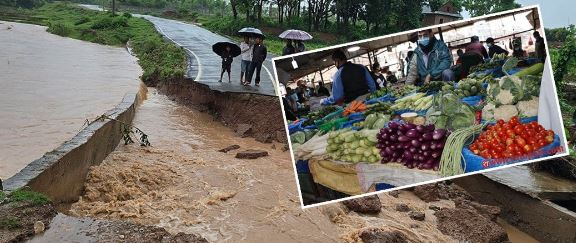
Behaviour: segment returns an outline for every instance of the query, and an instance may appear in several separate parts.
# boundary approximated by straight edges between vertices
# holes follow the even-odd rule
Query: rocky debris
[[[410,224],[410,228],[414,228],[413,229],[421,227],[420,226],[420,225],[413,223],[414,224]]]
[[[282,152],[288,151],[289,149],[289,148],[288,144],[284,144],[283,149],[282,147]]]
[[[243,137],[247,137],[251,135],[252,129],[252,125],[243,123],[242,124],[238,124],[236,129],[235,131],[238,136]]]
[[[275,133],[276,137],[276,141],[280,142],[281,143],[286,143],[288,142],[286,132],[287,131],[283,130],[281,131],[276,131]]]
[[[400,193],[400,191],[398,190],[394,190],[396,191],[392,191],[388,192],[389,195],[395,198],[398,198]]]
[[[271,142],[275,139],[271,136],[273,135],[267,134],[259,133],[255,135],[255,140],[262,143],[273,143]]]
[[[271,147],[271,149],[275,149],[274,150],[276,149],[276,145],[274,143]]]
[[[437,200],[445,199],[449,200],[459,198],[467,199],[468,200],[472,200],[472,198],[467,192],[462,189],[456,187],[445,182],[438,182],[440,183],[429,184],[413,187],[413,193],[421,199],[426,202],[439,201]]]
[[[222,152],[226,153],[232,150],[235,150],[240,148],[240,146],[238,145],[231,145],[227,147],[222,149],[218,150],[218,152]]]
[[[329,218],[331,222],[336,223],[340,222],[348,212],[348,210],[343,204],[339,204],[338,203],[334,204],[331,204],[320,207],[320,209],[324,215],[325,215]]]
[[[437,228],[444,234],[451,236],[457,240],[469,242],[504,242],[509,240],[506,232],[501,226],[487,218],[480,215],[477,211],[468,209],[456,208],[444,208],[434,213],[437,219]]]
[[[496,222],[497,219],[501,212],[501,211],[500,207],[488,205],[484,205],[477,202],[472,201],[464,199],[458,199],[454,200],[456,208],[466,209],[473,210],[477,211],[479,214],[492,221]]]
[[[249,149],[251,150],[247,150],[240,152],[238,152],[235,157],[235,158],[242,159],[256,159],[262,157],[268,156],[268,152],[267,151],[259,150],[253,150]]]
[[[365,228],[361,229],[358,235],[362,242],[367,243],[400,243],[409,242],[407,236],[403,233],[398,230],[394,230],[379,228],[369,227],[371,228]]]
[[[398,205],[397,203],[395,207],[396,211],[402,212],[406,212],[410,211],[410,209],[408,205],[403,203],[399,203]]]
[[[45,225],[42,221],[38,221],[34,223],[34,234],[39,234],[45,231]]]
[[[381,210],[381,206],[382,208],[381,202],[378,196],[376,195],[371,195],[373,196],[368,196],[360,198],[352,199],[347,200],[342,202],[349,210],[359,213],[368,214],[378,214]]]
[[[414,220],[420,221],[424,221],[425,217],[425,214],[422,212],[413,211],[409,213],[409,217]]]
[[[439,206],[435,205],[431,205],[430,204],[429,209],[435,211],[439,211],[441,208]]]

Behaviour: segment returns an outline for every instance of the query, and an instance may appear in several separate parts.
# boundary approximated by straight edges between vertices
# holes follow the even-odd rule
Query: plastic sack
[[[310,170],[308,164],[308,160],[298,160],[296,163],[296,167],[297,173],[310,173]]]
[[[529,154],[524,155],[519,158],[495,159],[486,159],[480,156],[473,153],[472,151],[465,147],[462,151],[463,160],[462,162],[466,173],[491,168],[517,163],[544,157],[552,155],[557,152],[561,145],[559,136],[555,134],[553,142]]]

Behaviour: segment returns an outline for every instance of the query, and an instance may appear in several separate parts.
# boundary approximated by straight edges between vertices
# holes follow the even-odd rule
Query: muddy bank
[[[156,88],[182,104],[188,105],[203,112],[207,112],[211,114],[226,126],[232,129],[240,136],[245,136],[254,137],[258,142],[268,143],[272,141],[283,143],[287,143],[286,132],[282,112],[278,97],[254,94],[242,93],[221,92],[212,90],[206,85],[186,79],[161,82],[156,84]]]

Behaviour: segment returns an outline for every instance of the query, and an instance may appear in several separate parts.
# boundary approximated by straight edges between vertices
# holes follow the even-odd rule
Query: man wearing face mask
[[[375,82],[367,68],[362,65],[352,63],[348,61],[346,55],[342,50],[336,50],[332,55],[332,59],[338,70],[336,72],[333,77],[332,90],[332,96],[321,100],[321,104],[324,105],[339,104],[348,103],[360,97],[376,90]]]
[[[486,43],[489,49],[488,53],[490,58],[491,58],[496,54],[500,54],[505,53],[506,55],[506,57],[509,53],[508,51],[499,46],[495,44],[494,43],[494,39],[491,37],[490,37],[486,39]]]
[[[435,38],[431,29],[418,32],[418,45],[414,52],[414,56],[411,60],[410,67],[406,81],[406,83],[420,85],[429,83],[431,81],[436,81],[440,80],[445,81],[454,81],[455,77],[454,73],[450,68],[452,64],[452,55],[446,44],[442,41]]]

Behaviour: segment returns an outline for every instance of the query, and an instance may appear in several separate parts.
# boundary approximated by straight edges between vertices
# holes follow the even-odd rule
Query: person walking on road
[[[252,57],[252,46],[250,42],[250,38],[247,36],[244,37],[244,43],[243,41],[240,45],[241,51],[241,68],[240,83],[243,84],[248,75],[248,71],[251,63]]]
[[[257,36],[255,40],[255,44],[253,46],[252,57],[252,61],[249,70],[248,74],[248,78],[243,85],[247,86],[251,84],[253,73],[256,72],[255,82],[255,86],[260,86],[261,79],[260,75],[263,63],[267,56],[267,49],[263,42],[263,36]]]
[[[233,55],[232,55],[230,46],[226,46],[226,48],[224,52],[223,51],[221,56],[222,58],[222,69],[220,78],[219,82],[222,82],[222,78],[225,71],[228,73],[228,79],[230,83],[231,81],[230,77],[231,71],[231,65],[233,61]]]

